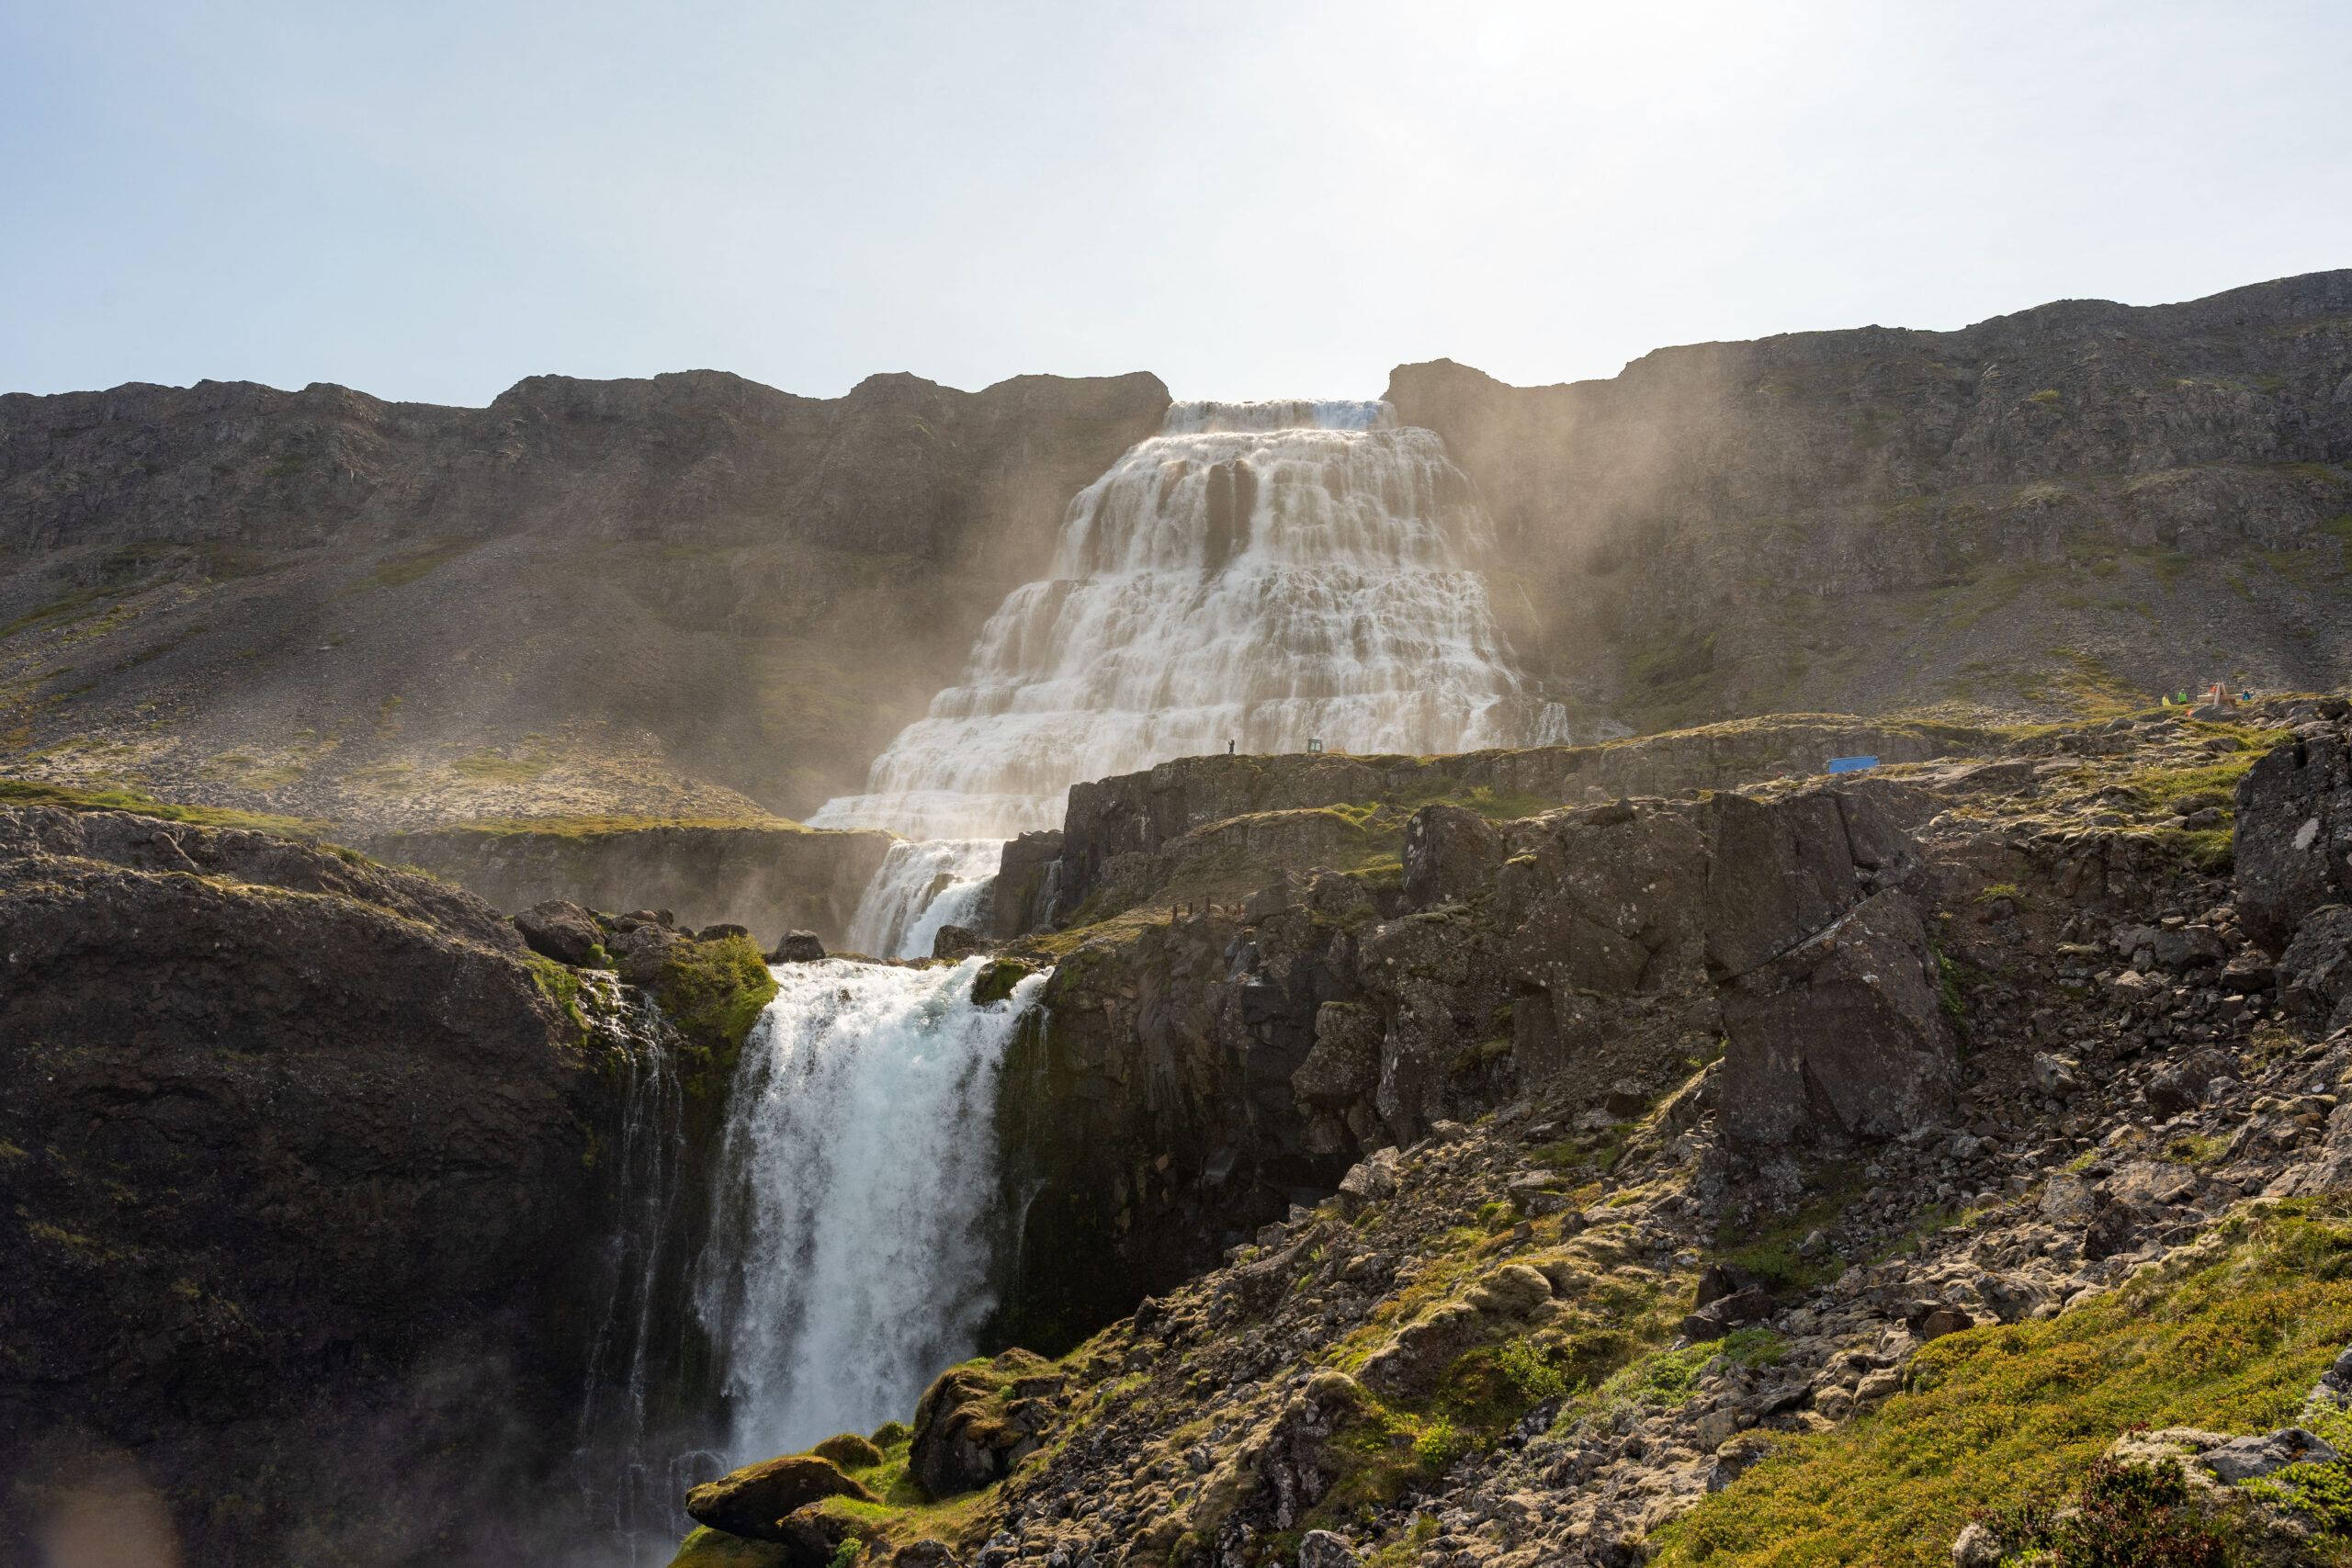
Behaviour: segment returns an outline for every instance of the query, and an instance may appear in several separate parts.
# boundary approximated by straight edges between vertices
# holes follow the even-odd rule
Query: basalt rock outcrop
[[[828,943],[841,944],[865,886],[887,855],[893,835],[874,830],[813,830],[792,825],[518,824],[449,827],[364,839],[361,847],[387,861],[414,865],[448,879],[498,908],[518,908],[551,898],[608,910],[657,903],[690,928],[736,923],[770,943],[794,930],[809,930]]]
[[[0,1500],[5,1555],[30,1561],[42,1520],[84,1506],[150,1509],[164,1535],[141,1549],[195,1564],[288,1560],[306,1551],[367,1562],[525,1548],[538,1510],[514,1507],[566,1453],[587,1331],[582,1301],[601,1215],[589,1153],[607,1111],[580,1024],[550,996],[516,931],[470,895],[321,847],[121,814],[0,809],[0,1468],[17,1483]]]
[[[0,399],[1,656],[45,698],[17,711],[41,775],[61,782],[137,772],[165,797],[332,820],[347,835],[498,817],[759,820],[763,810],[795,818],[860,784],[871,757],[960,669],[975,635],[1005,592],[1037,573],[1071,496],[1159,425],[1170,399],[1156,377],[1021,377],[971,394],[901,374],[871,377],[841,399],[800,398],[717,371],[626,380],[532,377],[479,410],[388,403],[350,389],[218,383]],[[75,735],[108,739],[105,771],[57,743]]]
[[[1333,1190],[1349,1167],[1381,1145],[1408,1144],[1566,1072],[1605,1101],[1645,1104],[1661,1065],[1730,1041],[1718,1093],[1727,1137],[1759,1144],[1888,1137],[1947,1111],[1958,1061],[1920,912],[1901,889],[1918,869],[1918,849],[1864,793],[1811,790],[1782,798],[1616,801],[1499,822],[1443,802],[1420,807],[1402,830],[1398,875],[1324,871],[1285,877],[1239,905],[1213,904],[1125,931],[1114,920],[1059,960],[1036,1020],[1007,1059],[999,1121],[1009,1149],[1008,1209],[1023,1216],[997,1331],[1022,1343],[1053,1348],[1125,1295],[1164,1285],[1272,1221]],[[1082,1275],[1053,1274],[1030,1260],[1074,1255],[1096,1260]],[[1341,759],[1302,770],[1308,775],[1362,765]]]
[[[1883,712],[1951,699],[2043,709],[2066,686],[2116,678],[2147,692],[2233,678],[2276,690],[2332,685],[2352,649],[2329,590],[2303,572],[2342,570],[2339,519],[2352,505],[2352,271],[2284,278],[2184,303],[2139,308],[2096,300],[2060,301],[1943,333],[1874,326],[1657,349],[1607,380],[1516,388],[1447,360],[1397,367],[1385,392],[1403,422],[1433,429],[1478,488],[1525,593],[1496,596],[1514,647],[1589,705],[1645,729],[1770,708]],[[2174,628],[2193,616],[2228,652],[2227,665],[2190,671]]]

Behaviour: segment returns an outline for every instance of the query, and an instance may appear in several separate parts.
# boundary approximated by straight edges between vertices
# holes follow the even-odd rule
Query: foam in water
[[[1192,754],[1303,750],[1311,738],[1334,750],[1423,753],[1565,739],[1565,712],[1527,692],[1492,615],[1481,570],[1491,532],[1472,488],[1431,431],[1396,426],[1385,403],[1178,404],[1163,434],[1138,444],[1070,503],[1050,578],[1015,590],[984,628],[962,683],[942,692],[872,766],[868,794],[829,801],[809,821],[824,827],[884,826],[925,837],[992,838],[1059,824],[1068,786]]]
[[[908,1413],[936,1371],[972,1355],[978,1328],[989,1310],[989,1218],[996,1189],[993,1102],[1001,1057],[1046,976],[1025,977],[1007,1001],[976,1007],[968,998],[978,958],[953,967],[909,968],[833,960],[775,968],[780,990],[748,1040],[729,1098],[712,1238],[695,1282],[695,1313],[713,1341],[731,1415],[730,1447],[737,1464],[798,1450],[839,1430],[863,1431]]]
[[[894,843],[865,889],[846,936],[850,951],[885,957],[929,957],[938,931],[946,924],[971,926],[989,891],[1000,862],[1002,840],[989,839],[950,839]]]

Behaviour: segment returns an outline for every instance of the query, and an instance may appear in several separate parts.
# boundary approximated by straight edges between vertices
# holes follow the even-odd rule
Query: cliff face
[[[1871,712],[1957,701],[2001,711],[2049,712],[2123,683],[2149,693],[2229,680],[2297,690],[2330,684],[2351,648],[2341,612],[2352,490],[2352,271],[2279,280],[2181,305],[2138,309],[2098,301],[2064,301],[1945,333],[1874,327],[1657,350],[1607,381],[1514,389],[1448,360],[1397,367],[1386,391],[1405,421],[1439,431],[1495,514],[1510,578],[1496,598],[1518,643],[1568,700],[1648,728],[1743,713],[1813,708]]]
[[[33,1534],[75,1512],[148,1521],[141,1562],[406,1561],[527,1540],[535,1522],[517,1507],[563,1456],[582,1369],[600,1208],[591,1154],[608,1111],[579,1027],[544,991],[515,934],[478,901],[437,884],[279,840],[119,814],[0,810],[0,1535],[10,1561],[34,1560]]]
[[[0,658],[7,678],[0,736],[23,770],[71,783],[137,774],[177,798],[314,816],[367,829],[499,816],[615,813],[667,818],[789,816],[862,783],[866,761],[956,673],[980,624],[1008,589],[1042,570],[1068,499],[1159,423],[1169,399],[1156,378],[1021,378],[971,395],[904,376],[872,377],[842,400],[801,399],[714,371],[613,383],[535,377],[481,411],[385,403],[343,388],[203,384],[0,400]]]
[[[826,831],[783,826],[532,827],[516,825],[494,828],[457,828],[390,834],[363,845],[387,862],[413,864],[455,882],[498,909],[523,909],[546,898],[561,898],[593,908],[616,910],[653,908],[670,910],[683,928],[741,923],[769,951],[791,930],[814,931],[830,948],[842,945],[863,891],[887,854],[893,836],[878,831]]]

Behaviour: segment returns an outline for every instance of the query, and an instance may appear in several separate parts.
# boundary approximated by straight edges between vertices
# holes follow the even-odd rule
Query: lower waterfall
[[[747,1041],[736,1075],[719,1153],[712,1232],[695,1281],[695,1312],[712,1344],[729,1415],[729,1455],[739,1464],[800,1450],[833,1433],[910,1417],[919,1394],[936,1372],[969,1356],[987,1313],[996,1174],[994,1102],[1000,1062],[1046,976],[1024,977],[1006,1000],[978,1006],[969,998],[981,959],[948,967],[910,968],[833,959],[776,967],[780,991]]]
[[[970,926],[984,904],[1001,859],[1003,840],[992,839],[947,839],[923,841],[905,840],[892,845],[864,893],[847,932],[848,951],[883,957],[930,957],[938,930],[948,924]]]

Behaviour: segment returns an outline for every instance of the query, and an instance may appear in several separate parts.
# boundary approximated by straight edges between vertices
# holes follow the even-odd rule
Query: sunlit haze
[[[2352,12],[2335,5],[1756,5],[1264,4],[773,5],[34,6],[0,7],[0,390],[42,391],[209,378],[351,384],[385,397],[479,404],[529,373],[622,376],[715,366],[800,393],[831,395],[886,369],[972,389],[1018,373],[1157,371],[1178,396],[1371,395],[1396,362],[1449,355],[1521,384],[1609,375],[1656,345],[1874,322],[1946,328],[2061,297],[2158,303],[2352,261],[2352,141],[2342,130]]]

